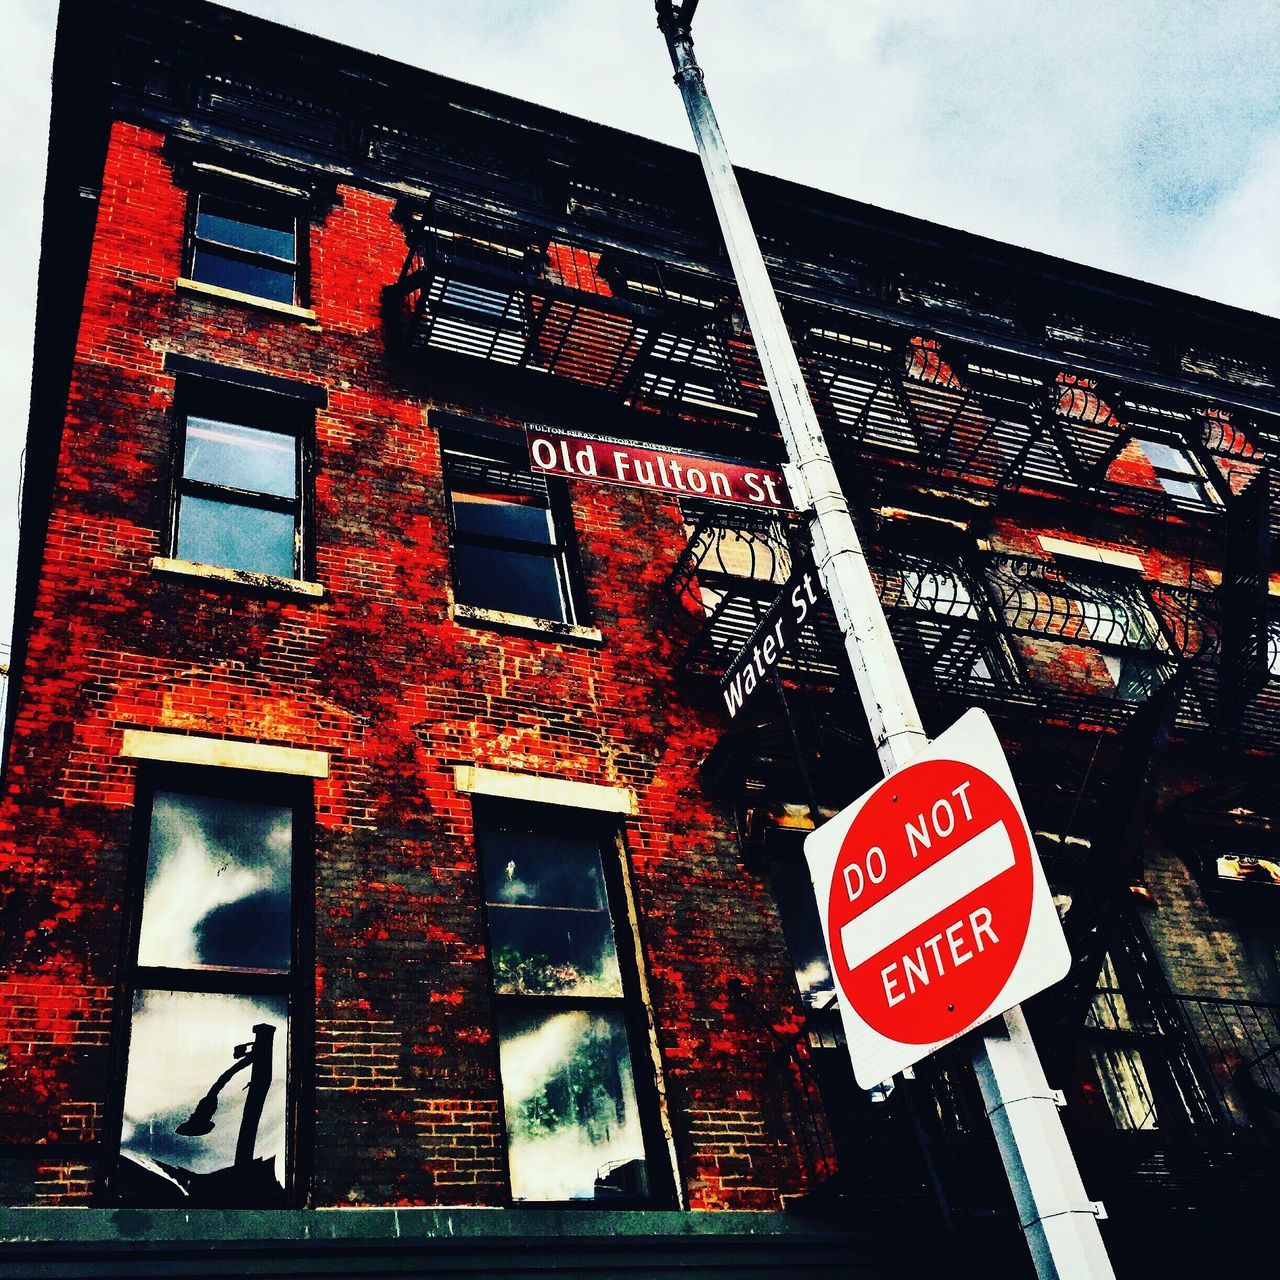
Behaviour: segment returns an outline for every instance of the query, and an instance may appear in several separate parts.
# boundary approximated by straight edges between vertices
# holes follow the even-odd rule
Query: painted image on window
[[[287,971],[290,965],[292,808],[285,806],[157,790],[153,803],[137,964],[152,967]]]
[[[133,1003],[117,1190],[125,1200],[156,1205],[275,1204],[283,1202],[283,1172],[287,1166],[286,1102],[288,1034],[286,997],[142,989],[135,994]]]
[[[626,1033],[620,1011],[569,1010],[544,1014],[524,1009],[501,1008],[498,1025],[512,1195],[515,1200],[557,1201],[646,1195],[648,1190],[643,1143]]]

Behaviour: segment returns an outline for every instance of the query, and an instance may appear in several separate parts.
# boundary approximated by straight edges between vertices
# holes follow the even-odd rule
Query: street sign
[[[922,752],[808,837],[805,844],[857,1082],[868,1089],[1067,975],[1070,954],[1001,745],[985,713],[974,708]]]
[[[757,689],[778,665],[806,623],[814,614],[821,588],[819,575],[810,555],[806,553],[800,558],[778,597],[729,664],[718,685],[731,720],[738,715]]]
[[[645,446],[599,436],[567,433],[530,425],[525,429],[533,471],[631,487],[768,510],[789,510],[792,504],[781,471],[747,462]]]

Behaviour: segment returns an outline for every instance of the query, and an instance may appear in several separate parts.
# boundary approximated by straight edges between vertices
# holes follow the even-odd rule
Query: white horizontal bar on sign
[[[905,883],[842,927],[841,938],[847,966],[853,970],[881,952],[917,925],[929,919],[1015,865],[1014,852],[1003,824],[995,823]]]

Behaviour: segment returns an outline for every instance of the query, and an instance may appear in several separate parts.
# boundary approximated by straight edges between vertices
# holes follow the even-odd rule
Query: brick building
[[[75,0],[60,21],[3,797],[0,1145],[7,1264],[234,1274],[284,1265],[530,1274],[553,1261],[602,1274],[684,1274],[712,1261],[727,1274],[898,1274],[980,1249],[986,1274],[1026,1264],[962,1044],[870,1096],[853,1088],[801,857],[801,837],[878,776],[831,620],[819,607],[777,678],[727,701],[716,683],[803,553],[801,526],[772,486],[782,445],[693,156],[190,0]],[[1123,1274],[1172,1258],[1204,1265],[1265,1243],[1280,1114],[1279,581],[1271,555],[1280,406],[1277,322],[746,173],[743,186],[930,732],[975,703],[988,709],[1009,751],[1074,950],[1072,976],[1028,1010]],[[603,483],[576,455],[589,435],[626,451],[631,484]],[[720,485],[738,463],[758,480],[745,501],[726,502]]]

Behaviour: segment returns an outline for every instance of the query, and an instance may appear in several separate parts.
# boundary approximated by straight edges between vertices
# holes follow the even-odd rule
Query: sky
[[[702,0],[693,28],[698,56],[734,162],[908,214],[1280,317],[1280,240],[1274,226],[1280,203],[1280,0],[916,0]],[[238,0],[234,8],[467,81],[687,148],[689,130],[648,0]],[[20,467],[26,425],[55,0],[0,0],[7,27],[0,52],[0,311],[0,662],[8,659]]]

